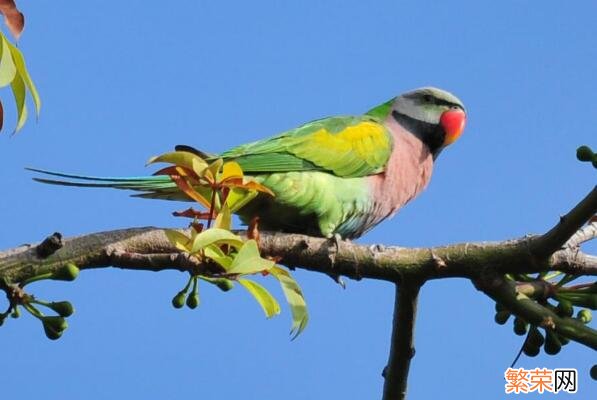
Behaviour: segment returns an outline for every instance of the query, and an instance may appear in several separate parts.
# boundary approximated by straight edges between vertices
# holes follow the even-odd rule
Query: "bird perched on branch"
[[[273,137],[236,147],[221,154],[212,156],[185,146],[179,146],[176,150],[196,152],[208,160],[221,158],[225,161],[237,161],[245,174],[271,190],[276,196],[260,194],[237,212],[245,222],[256,216],[260,219],[260,228],[328,237],[357,238],[385,219],[394,215],[399,209],[425,189],[431,177],[434,162],[443,149],[457,140],[464,128],[466,116],[462,102],[452,94],[436,88],[427,87],[402,94],[358,116],[338,116],[316,120]],[[168,176],[109,178],[64,174],[41,170],[33,171],[69,179],[65,180],[35,178],[41,182],[71,186],[104,187],[141,191],[140,197],[174,200],[189,200]]]

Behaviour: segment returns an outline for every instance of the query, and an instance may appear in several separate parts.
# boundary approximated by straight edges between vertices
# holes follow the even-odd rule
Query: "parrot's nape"
[[[327,237],[357,238],[393,214],[425,188],[430,180],[434,161],[443,149],[457,140],[464,128],[466,117],[464,106],[458,98],[443,90],[429,87],[405,93],[382,104],[359,116],[338,116],[316,120],[273,137],[236,147],[218,155],[210,155],[182,145],[179,150],[196,152],[209,161],[220,157],[225,161],[237,161],[245,174],[271,190],[276,196],[261,194],[237,212],[244,222],[258,216],[262,229],[306,234]],[[68,180],[34,178],[40,182],[70,186],[103,187],[140,191],[139,197],[175,200],[190,200],[168,176],[150,176],[117,178],[74,175],[33,169],[37,172]]]

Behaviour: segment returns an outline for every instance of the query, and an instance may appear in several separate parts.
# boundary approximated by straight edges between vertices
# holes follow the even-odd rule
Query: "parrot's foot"
[[[250,220],[247,231],[247,237],[250,239],[254,239],[259,245],[260,238],[258,226],[259,226],[259,216],[255,216]]]
[[[337,232],[333,236],[328,239],[330,241],[331,245],[328,246],[328,257],[330,260],[332,270],[335,264],[337,253],[338,255],[340,243],[342,240],[341,236]],[[327,274],[331,278],[344,289],[346,288],[346,284],[339,274]]]

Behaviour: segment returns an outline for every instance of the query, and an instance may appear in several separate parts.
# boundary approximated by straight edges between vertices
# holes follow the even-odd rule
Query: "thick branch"
[[[396,290],[390,354],[388,363],[383,373],[385,380],[383,398],[385,400],[403,399],[406,398],[407,385],[410,363],[415,354],[414,341],[414,330],[416,317],[418,297],[421,283],[405,280],[401,283],[396,285]]]
[[[465,243],[433,248],[415,248],[367,246],[346,242],[340,242],[332,267],[329,256],[331,251],[336,251],[335,245],[328,240],[301,235],[262,232],[260,244],[262,254],[281,258],[281,263],[288,266],[331,274],[339,274],[356,279],[367,278],[397,282],[406,276],[424,280],[451,277],[477,278],[487,269],[499,274],[512,273],[528,273],[546,270],[556,270],[579,275],[597,275],[597,258],[569,248],[561,250],[540,264],[529,250],[529,244],[535,237],[500,242],[482,243]],[[0,253],[0,277],[12,282],[19,282],[41,273],[55,270],[67,262],[73,262],[81,269],[112,267],[157,271],[168,269],[186,271],[203,267],[195,259],[182,257],[167,240],[162,229],[147,227],[118,230],[86,235],[63,240],[63,247],[44,259],[38,256],[35,246],[23,246]]]

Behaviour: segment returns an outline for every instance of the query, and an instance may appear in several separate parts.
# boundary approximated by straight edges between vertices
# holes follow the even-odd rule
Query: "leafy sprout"
[[[172,300],[174,307],[181,308],[186,304],[189,308],[194,308],[199,304],[198,281],[200,279],[213,284],[226,291],[234,287],[234,281],[246,289],[260,305],[267,319],[280,313],[280,305],[273,295],[262,285],[247,277],[256,275],[271,276],[279,282],[292,314],[292,323],[291,334],[294,339],[305,329],[308,321],[308,314],[304,296],[298,284],[287,270],[277,265],[275,261],[261,256],[258,245],[258,237],[252,234],[246,239],[231,231],[232,225],[231,215],[260,194],[274,195],[268,188],[245,176],[240,166],[235,162],[224,162],[221,158],[208,162],[194,153],[183,151],[176,151],[151,158],[148,164],[162,162],[173,164],[158,171],[155,175],[168,175],[182,192],[206,210],[197,211],[192,208],[174,215],[192,218],[189,233],[169,229],[165,233],[169,241],[179,250],[187,253],[209,267],[199,273],[192,272],[188,283]],[[205,220],[205,224],[198,221]]]

